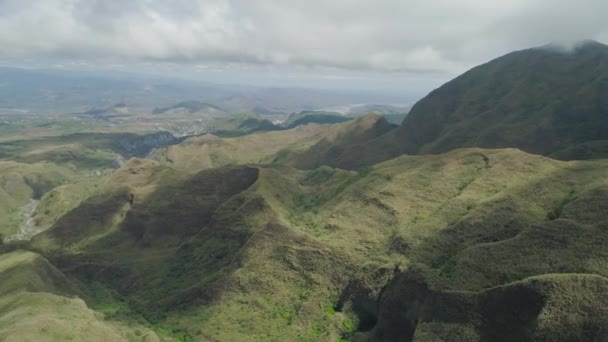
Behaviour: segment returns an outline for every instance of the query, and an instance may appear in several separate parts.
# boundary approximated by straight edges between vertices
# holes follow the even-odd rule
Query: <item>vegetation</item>
[[[41,200],[34,217],[46,229],[28,241],[6,241],[0,249],[0,307],[0,339],[174,340],[233,341],[282,341],[288,336],[301,341],[592,341],[604,338],[608,324],[608,159],[559,161],[541,154],[575,156],[582,143],[600,152],[605,133],[601,99],[604,46],[589,44],[567,56],[546,49],[517,52],[473,70],[419,101],[399,128],[374,114],[335,124],[310,123],[292,128],[235,136],[201,135],[177,142],[164,135],[173,145],[160,147],[146,158],[132,158],[113,171],[105,161],[117,155],[145,157],[151,146],[140,136],[94,134],[6,141],[0,147],[4,160],[0,161],[0,200],[6,209],[4,234],[20,226],[17,210],[32,197]],[[256,116],[242,115],[217,124],[227,132],[253,131],[273,124]],[[567,133],[562,125],[572,123],[568,103],[584,118]],[[561,137],[540,145],[543,132]],[[588,80],[590,63],[598,79]],[[557,83],[556,98],[547,95]],[[580,79],[571,79],[575,68]],[[73,160],[56,157],[72,154]],[[552,74],[559,67],[565,72]]]
[[[608,123],[608,104],[604,95],[608,89],[608,66],[604,62],[608,57],[608,47],[597,42],[587,42],[570,53],[549,46],[514,52],[473,69],[432,92],[414,106],[398,133],[402,150],[407,153],[435,153],[448,151],[455,148],[471,146],[494,148],[515,147],[534,153],[559,156],[568,159],[589,158],[606,154]]]
[[[305,124],[314,123],[325,124],[338,123],[348,121],[353,119],[343,115],[339,113],[332,112],[316,111],[304,111],[299,113],[295,113],[289,116],[281,125],[288,129],[296,127],[297,126]]]

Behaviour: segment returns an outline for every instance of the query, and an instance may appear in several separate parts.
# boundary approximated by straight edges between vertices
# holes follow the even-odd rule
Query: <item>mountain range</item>
[[[51,210],[69,184],[50,184],[38,194],[39,206],[61,214],[44,216],[45,229],[30,240],[7,242],[0,246],[0,275],[9,281],[0,283],[0,340],[37,340],[50,336],[59,340],[194,341],[602,341],[608,338],[608,107],[608,46],[588,41],[569,51],[547,46],[515,52],[476,67],[437,89],[415,104],[399,126],[374,113],[339,123],[311,122],[291,128],[236,136],[207,134],[154,145],[105,175],[64,210]],[[83,170],[56,160],[41,168],[43,161],[18,158],[10,145],[6,146],[4,180],[24,180],[19,189],[27,198],[33,180],[44,180],[45,171],[62,174],[67,183]],[[84,144],[94,160],[95,144]],[[4,181],[2,194],[16,191]],[[36,177],[26,174],[35,163]]]

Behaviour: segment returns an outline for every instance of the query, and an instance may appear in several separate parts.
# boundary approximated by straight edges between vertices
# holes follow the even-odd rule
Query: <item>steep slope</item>
[[[554,155],[563,159],[577,159],[608,155],[608,147],[608,46],[595,42],[585,42],[568,52],[554,45],[514,52],[474,68],[432,92],[414,106],[398,132],[400,147],[404,153],[440,153],[456,148],[475,146],[491,148],[514,147],[536,154]]]
[[[335,135],[321,140],[307,150],[300,153],[295,154],[288,163],[298,168],[305,169],[313,169],[324,165],[334,167],[338,167],[346,169],[354,169],[361,165],[363,159],[371,165],[372,163],[369,158],[384,158],[383,161],[390,158],[384,154],[386,152],[390,153],[390,149],[385,151],[379,149],[372,151],[368,149],[369,143],[371,141],[377,140],[388,132],[392,131],[396,126],[387,122],[383,117],[375,114],[370,114],[351,121],[348,130],[337,131]]]
[[[105,186],[28,243],[8,244],[6,250],[20,246],[44,255],[69,282],[80,286],[74,293],[107,317],[140,322],[184,340],[284,340],[286,335],[302,341],[358,340],[371,341],[589,341],[606,339],[608,288],[608,159],[559,161],[542,155],[574,159],[600,156],[605,137],[605,46],[591,42],[567,54],[547,48],[521,51],[481,66],[445,85],[421,101],[398,129],[374,114],[335,125],[306,125],[290,130],[227,138],[211,136],[195,137],[155,152],[154,160],[132,159],[116,172]],[[516,149],[458,148],[476,145],[492,147],[515,146],[535,154]]]
[[[314,111],[302,111],[304,112],[295,113],[291,114],[281,125],[286,128],[290,129],[300,125],[311,123],[327,124],[330,123],[338,123],[348,121],[353,119],[351,118],[336,112]]]
[[[83,301],[76,296],[83,296],[74,284],[44,258],[34,253],[22,251],[15,251],[0,255],[0,278],[4,280],[0,286],[0,339],[4,341],[55,341],[59,340],[122,341],[137,340],[158,341],[158,335],[146,328],[133,322],[128,325],[104,319],[98,314],[87,307]]]
[[[21,209],[33,199],[39,200],[43,194],[67,180],[75,177],[75,173],[71,170],[49,163],[40,163],[28,164],[9,161],[0,161],[0,232],[5,238],[16,234],[21,223],[23,214]]]
[[[0,144],[0,234],[10,239],[33,217],[32,224],[37,231],[46,229],[61,216],[78,205],[80,201],[95,193],[110,173],[126,159],[135,156],[145,156],[154,148],[178,142],[171,134],[164,132],[143,135],[131,134],[112,134],[84,133],[68,135],[5,141]]]
[[[310,168],[322,165],[333,165],[339,162],[333,159],[334,155],[345,150],[353,151],[362,147],[368,141],[395,127],[376,115],[369,115],[354,120],[332,125],[311,124],[301,125],[291,129],[271,132],[256,133],[238,137],[225,137],[221,138],[214,135],[206,135],[189,138],[182,143],[157,150],[152,154],[151,158],[169,164],[178,169],[194,171],[209,168],[235,164],[262,163],[274,163],[291,165],[304,168]]]
[[[395,157],[402,154],[418,154],[441,153],[464,147],[505,148],[512,147],[562,160],[601,158],[608,156],[608,102],[605,95],[608,91],[608,46],[595,42],[586,42],[570,51],[552,45],[514,52],[474,68],[437,89],[415,104],[397,130],[388,130],[381,135],[352,146],[332,151],[332,166],[350,169],[360,169]]]
[[[222,136],[238,136],[258,132],[278,130],[282,128],[273,124],[270,120],[266,119],[255,113],[244,113],[240,114],[236,114],[223,118],[216,119],[210,122],[208,127],[209,131]]]
[[[602,302],[603,279],[587,275],[608,276],[605,231],[606,195],[605,160],[562,162],[514,150],[463,149],[440,155],[403,156],[357,172],[323,167],[306,172],[281,165],[224,167],[197,172],[176,170],[152,160],[130,160],[108,183],[105,194],[90,199],[57,222],[50,230],[34,238],[31,247],[47,256],[66,274],[80,283],[88,303],[108,313],[144,318],[157,329],[170,326],[174,334],[201,340],[279,340],[285,336],[298,336],[303,340],[331,340],[342,338],[393,340],[395,336],[430,336],[427,340],[455,332],[475,337],[491,334],[494,325],[507,321],[510,328],[539,336],[556,336],[562,329],[550,322],[561,322],[577,336],[597,336],[597,328],[605,321],[588,319],[590,313],[604,310],[584,303]],[[537,307],[514,303],[514,312],[531,310],[524,322],[497,315],[489,322],[477,319],[486,312],[501,313],[493,308],[512,296],[496,289],[502,287],[531,293],[531,298],[542,298]],[[568,301],[581,295],[580,319],[570,322]],[[407,326],[402,317],[412,314],[421,319],[412,321],[408,331],[392,329]],[[528,278],[562,272],[563,276],[548,276],[531,285]],[[525,328],[530,321],[545,322],[542,328]],[[464,316],[442,311],[471,312]]]
[[[32,244],[35,249],[50,255],[60,268],[83,284],[92,303],[104,302],[97,294],[117,292],[114,301],[124,302],[130,315],[141,315],[159,327],[170,324],[175,332],[202,339],[221,340],[278,339],[282,336],[300,336],[304,339],[315,340],[320,336],[334,336],[341,331],[341,323],[345,318],[324,316],[323,312],[332,305],[331,297],[345,284],[346,275],[336,271],[346,269],[352,265],[345,254],[331,250],[304,234],[289,228],[283,210],[267,191],[278,192],[277,186],[286,186],[294,192],[299,186],[288,179],[281,180],[276,171],[247,167],[233,167],[208,170],[192,175],[181,175],[157,163],[141,160],[131,160],[109,183],[108,194],[91,199],[65,217],[49,230],[35,237]],[[132,204],[128,194],[134,194]]]
[[[606,306],[608,299],[605,292],[608,288],[608,279],[597,275],[579,274],[550,274],[527,278],[523,280],[477,292],[448,291],[433,291],[424,283],[413,280],[409,277],[398,275],[388,284],[379,303],[380,311],[378,324],[371,340],[382,341],[409,340],[422,342],[455,341],[600,341],[608,337],[606,327],[608,323]]]
[[[115,133],[83,133],[28,139],[7,141],[0,143],[0,160],[8,160],[26,163],[45,162],[52,162],[56,164],[69,166],[73,168],[84,168],[88,169],[111,168],[116,166],[118,156],[127,159],[131,157],[144,157],[153,149],[180,142],[167,131],[147,134]]]

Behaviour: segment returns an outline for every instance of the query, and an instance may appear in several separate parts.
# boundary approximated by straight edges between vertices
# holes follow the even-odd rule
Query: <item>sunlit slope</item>
[[[276,171],[249,167],[238,167],[207,170],[188,176],[182,176],[153,161],[133,160],[116,174],[106,194],[92,198],[58,222],[54,227],[34,239],[33,246],[40,251],[54,255],[68,274],[83,283],[94,304],[104,301],[96,297],[98,284],[119,294],[116,300],[125,302],[133,316],[142,315],[157,326],[172,325],[176,333],[201,338],[239,340],[270,338],[275,340],[288,334],[314,340],[322,336],[338,336],[343,329],[341,321],[348,319],[325,315],[325,310],[333,306],[332,298],[346,282],[347,275],[341,272],[354,264],[346,254],[333,251],[311,237],[289,226],[283,215],[288,208],[279,206],[265,191],[277,191],[273,184],[277,181],[287,187],[298,186],[288,179],[278,181]],[[126,194],[135,194],[135,199],[131,205]]]
[[[318,124],[314,123],[300,126],[287,130],[251,134],[245,136],[230,138],[222,138],[212,135],[206,135],[190,138],[179,144],[156,150],[151,157],[156,160],[169,164],[178,169],[194,171],[227,165],[239,165],[251,163],[262,163],[285,164],[299,168],[310,169],[325,165],[347,168],[354,167],[363,163],[360,159],[365,156],[366,144],[371,140],[378,138],[387,132],[393,130],[396,126],[388,123],[380,116],[372,114],[349,121],[337,124]],[[368,164],[378,156],[368,156],[365,162]],[[381,155],[380,159],[386,160],[387,156]],[[343,154],[349,151],[353,153]]]
[[[46,229],[67,212],[75,207],[84,199],[98,192],[107,178],[125,159],[135,155],[146,155],[152,148],[165,145],[174,141],[174,137],[167,133],[163,132],[146,135],[126,134],[109,134],[87,133],[48,137],[33,137],[29,139],[6,141],[0,142],[0,233],[7,239],[14,237],[25,222],[33,218],[33,230],[40,231]],[[37,208],[33,202],[40,201]]]
[[[30,199],[35,198],[39,199],[44,193],[67,180],[75,177],[75,173],[68,169],[49,163],[42,163],[28,164],[9,161],[0,161],[0,233],[7,237],[17,233],[18,228],[22,221],[21,207],[27,204]]]
[[[497,150],[463,149],[440,155],[402,156],[357,172],[323,167],[305,172],[286,166],[233,166],[195,172],[175,169],[153,160],[132,160],[114,175],[103,194],[92,198],[59,220],[51,229],[35,238],[31,246],[60,264],[60,268],[83,285],[91,303],[100,306],[108,299],[98,293],[114,293],[109,313],[123,307],[132,316],[142,315],[155,326],[173,326],[174,333],[199,339],[277,340],[286,334],[312,340],[359,336],[381,337],[392,321],[383,314],[381,288],[388,284],[387,293],[400,293],[399,284],[409,284],[412,277],[431,293],[466,290],[473,294],[531,277],[559,273],[608,275],[604,253],[608,239],[602,239],[606,219],[604,205],[607,185],[605,160],[562,162],[512,149]],[[417,334],[443,320],[431,310]],[[561,321],[569,314],[557,294],[552,304],[562,308],[554,314]],[[487,333],[474,321],[462,327],[474,336]],[[406,297],[394,301],[405,313],[413,303]],[[522,322],[513,320],[511,327],[519,329]],[[389,282],[396,273],[401,281]],[[587,298],[594,298],[598,292],[590,291]],[[380,300],[381,306],[369,305]]]

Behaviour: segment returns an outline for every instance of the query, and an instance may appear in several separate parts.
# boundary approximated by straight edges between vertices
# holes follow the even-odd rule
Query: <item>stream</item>
[[[18,233],[8,238],[9,241],[14,240],[29,240],[33,236],[39,232],[34,219],[34,215],[38,206],[40,202],[39,200],[31,199],[28,203],[20,209],[20,215],[23,220],[19,228]]]

